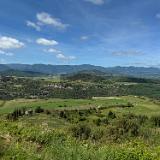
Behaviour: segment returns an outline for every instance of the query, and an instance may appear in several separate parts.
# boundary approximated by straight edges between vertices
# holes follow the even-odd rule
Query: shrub
[[[85,121],[86,119],[86,117],[79,117],[79,121]]]
[[[134,107],[134,105],[130,102],[128,102],[127,105],[127,107]]]
[[[117,129],[119,129],[123,132],[121,132],[122,134],[127,133],[131,135],[129,136],[138,136],[139,135],[139,131],[140,127],[136,120],[132,119],[134,120],[128,120],[130,119],[123,118],[123,119],[119,121],[117,125]]]
[[[80,116],[83,116],[85,114],[81,111],[78,112]]]
[[[151,119],[151,121],[155,126],[160,127],[160,116],[152,116]]]
[[[144,124],[148,119],[149,118],[145,115],[140,115],[137,117],[140,124]]]
[[[91,141],[92,140],[95,142],[101,139],[104,135],[104,129],[98,128],[94,128],[96,129],[93,129],[91,137]]]
[[[6,150],[6,146],[4,141],[0,136],[0,158],[1,156],[1,159],[4,154]]]
[[[102,120],[101,118],[101,122],[104,124],[107,124],[108,126],[109,122],[107,118],[103,118]]]
[[[97,124],[95,125],[100,126],[101,122],[101,120],[102,119],[98,118],[93,120],[94,124]]]
[[[21,116],[23,116],[23,111],[22,113],[21,109],[15,109],[13,112],[8,114],[6,118],[9,120],[16,120]]]
[[[16,120],[19,118],[17,117],[12,113],[8,113],[10,114],[7,114],[6,119],[15,121]]]
[[[136,115],[132,113],[127,113],[129,114],[124,114],[123,117],[127,119],[136,119],[138,117]]]
[[[88,126],[84,124],[79,124],[71,128],[72,134],[73,136],[82,140],[87,140],[91,135],[91,128]]]
[[[44,111],[44,109],[39,106],[37,108],[36,106],[35,113],[43,113]]]
[[[108,119],[109,118],[113,119],[116,118],[115,112],[114,114],[112,111],[109,111],[108,115]]]
[[[127,137],[127,138],[132,137],[137,137],[141,134],[140,131],[140,127],[139,123],[137,119],[130,119],[126,117],[121,117],[123,118],[119,118],[116,122],[115,120],[114,125],[106,127],[108,128],[108,133],[112,140],[120,140]]]
[[[66,112],[64,111],[60,111],[59,113],[59,117],[62,118],[67,118]]]
[[[45,110],[45,113],[48,115],[52,114],[51,113],[51,111],[47,110]]]

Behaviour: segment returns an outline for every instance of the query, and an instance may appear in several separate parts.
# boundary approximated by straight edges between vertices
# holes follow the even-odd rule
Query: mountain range
[[[0,75],[10,75],[33,76],[54,75],[71,74],[79,72],[85,71],[93,73],[94,72],[98,73],[98,72],[105,75],[122,76],[127,76],[151,78],[160,78],[160,68],[146,67],[132,67],[134,66],[127,67],[123,67],[119,66],[115,67],[110,67],[106,68],[101,66],[96,66],[88,64],[76,65],[57,65],[37,64],[32,64],[34,65],[26,64],[0,64]]]

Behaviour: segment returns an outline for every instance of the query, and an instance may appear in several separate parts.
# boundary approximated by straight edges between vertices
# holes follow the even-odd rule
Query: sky
[[[117,66],[160,67],[160,0],[13,0],[0,0],[0,64],[4,63],[43,64],[63,65],[66,64],[72,65],[89,64],[97,65],[106,67]]]

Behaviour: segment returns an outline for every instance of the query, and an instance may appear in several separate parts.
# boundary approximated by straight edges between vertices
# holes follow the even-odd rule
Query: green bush
[[[137,117],[140,124],[144,124],[148,119],[149,118],[145,115],[140,115]]]
[[[109,123],[108,119],[107,118],[103,118],[102,120],[101,118],[101,122],[104,124],[108,125]]]
[[[128,102],[127,105],[127,107],[134,107],[134,105],[130,102]]]
[[[72,134],[73,136],[79,139],[83,140],[87,140],[91,135],[91,128],[85,124],[79,124],[71,128]]]
[[[35,113],[43,113],[44,111],[44,109],[39,106],[37,108],[36,106]]]
[[[114,112],[110,111],[109,110],[108,117],[108,118],[115,119],[116,118],[116,114]]]
[[[79,117],[79,121],[86,121],[88,119],[85,117]]]
[[[65,111],[60,111],[59,113],[59,117],[62,118],[67,118],[67,115]]]
[[[154,126],[155,125],[156,127],[160,127],[160,116],[152,116],[151,119],[150,119]]]
[[[25,114],[24,109],[16,109],[11,113],[7,114],[6,118],[9,120],[13,120],[13,121],[18,119],[19,117],[24,115]]]
[[[123,134],[127,133],[131,136],[138,136],[139,134],[140,127],[137,121],[124,118],[120,120],[119,121],[117,124],[117,129],[118,129],[122,131],[121,133]]]

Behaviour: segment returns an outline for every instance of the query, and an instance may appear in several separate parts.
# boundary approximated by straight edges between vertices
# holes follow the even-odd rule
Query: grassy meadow
[[[159,101],[153,100],[145,97],[129,96],[123,96],[121,97],[95,97],[91,99],[31,99],[19,99],[4,101],[0,101],[0,119],[1,117],[0,126],[0,156],[2,160],[14,159],[17,160],[29,159],[38,160],[57,160],[61,159],[68,160],[142,160],[160,160],[160,129],[157,123],[155,125],[155,117],[160,117],[160,105]],[[18,115],[18,119],[10,119],[6,118],[9,114],[14,113],[15,110],[20,110],[25,108],[25,111],[32,110],[33,112],[28,115]],[[40,112],[36,108],[41,108]]]

